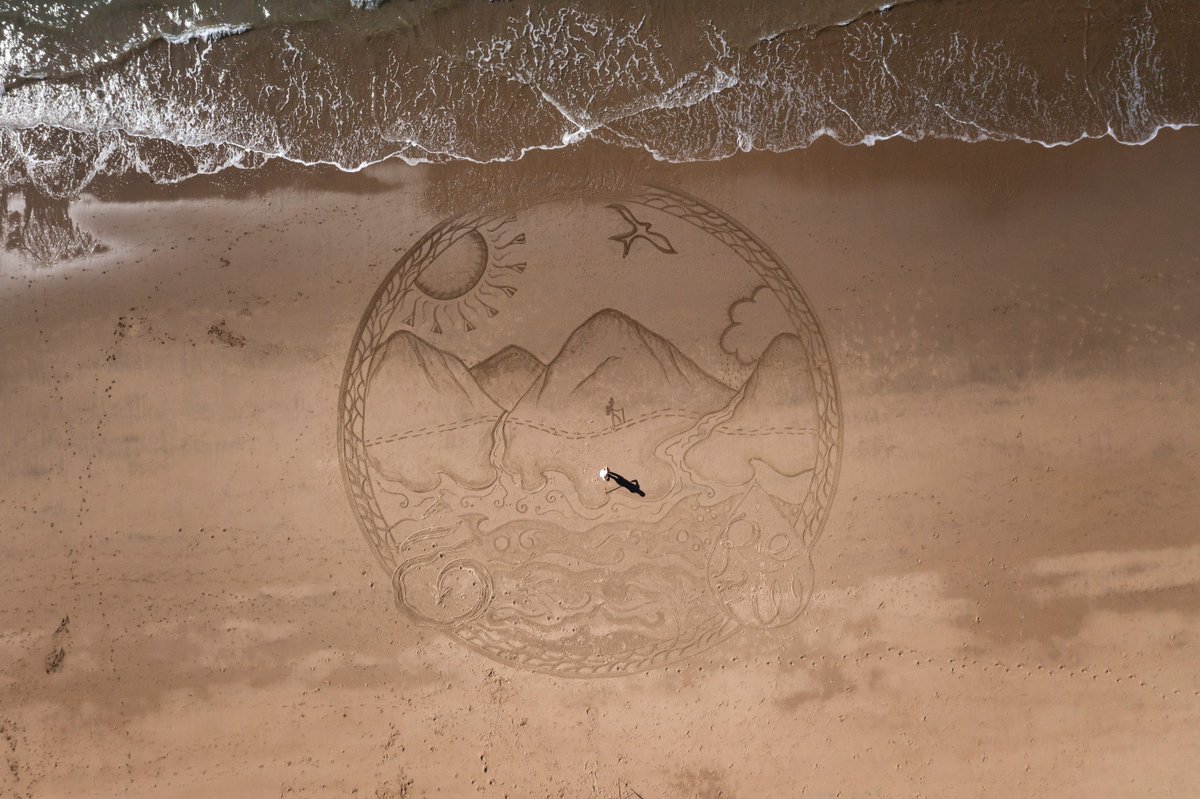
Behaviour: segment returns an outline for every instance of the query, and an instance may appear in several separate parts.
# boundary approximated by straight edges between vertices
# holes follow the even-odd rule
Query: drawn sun
[[[406,326],[439,334],[450,329],[475,330],[480,321],[495,317],[499,312],[495,305],[516,293],[517,288],[509,283],[512,278],[524,272],[527,263],[520,260],[521,245],[525,243],[525,233],[511,230],[512,217],[484,220],[448,235],[446,247],[424,267],[414,281],[414,289],[403,300],[399,310],[400,318]]]

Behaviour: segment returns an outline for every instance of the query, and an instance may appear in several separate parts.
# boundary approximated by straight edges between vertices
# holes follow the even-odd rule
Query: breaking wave
[[[531,150],[563,148],[590,138],[677,162],[726,158],[740,151],[800,149],[825,136],[845,144],[869,144],[892,137],[1035,142],[1050,147],[1103,136],[1131,144],[1147,142],[1161,130],[1200,122],[1200,6],[1188,0],[1115,0],[1094,11],[1087,0],[1048,5],[1020,0],[922,0],[879,7],[852,0],[755,6],[755,11],[701,2],[543,7],[452,2],[424,4],[308,0],[283,2],[210,1],[149,8],[133,0],[52,5],[28,0],[29,8],[0,13],[0,183],[57,198],[74,198],[100,175],[143,174],[160,183],[233,168],[254,168],[273,158],[352,171],[392,157],[410,163],[513,161]]]

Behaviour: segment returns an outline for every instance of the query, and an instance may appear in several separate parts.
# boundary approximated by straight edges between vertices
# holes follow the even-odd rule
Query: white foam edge
[[[870,134],[848,141],[842,139],[833,128],[825,127],[815,131],[802,142],[791,146],[759,144],[745,131],[738,131],[739,145],[736,151],[709,156],[678,158],[666,155],[649,143],[616,134],[623,147],[643,150],[658,162],[678,164],[721,161],[739,152],[768,152],[781,153],[808,148],[825,136],[844,146],[873,146],[877,143],[897,138],[918,142],[929,138],[970,143],[1018,141],[1051,149],[1073,145],[1083,141],[1110,138],[1123,146],[1143,146],[1151,142],[1165,129],[1178,130],[1200,126],[1200,123],[1164,123],[1158,124],[1144,139],[1133,141],[1120,140],[1110,124],[1101,134],[1082,133],[1072,140],[1048,141],[1011,134],[998,134],[990,131],[977,137],[947,137],[919,132],[895,131],[888,133]],[[559,143],[536,144],[522,147],[512,154],[480,159],[445,150],[432,149],[412,139],[398,140],[394,144],[429,153],[429,158],[401,154],[397,151],[352,165],[328,159],[307,160],[279,152],[269,152],[226,140],[195,141],[181,146],[196,147],[210,145],[234,147],[243,152],[308,167],[328,166],[345,173],[356,173],[382,163],[399,160],[410,166],[435,165],[450,160],[482,165],[516,162],[532,152],[561,150],[587,140],[594,131],[606,125],[596,124],[565,133]],[[137,139],[164,140],[161,136],[131,131],[120,127],[85,130],[62,125],[52,126],[87,135],[106,132],[119,133]],[[215,174],[229,168],[251,169],[235,159],[212,170],[202,170],[171,180],[155,180],[164,185],[178,183],[199,175]],[[741,144],[743,133],[747,144]]]
[[[230,36],[239,35],[247,32],[253,28],[250,24],[241,24],[237,25],[211,25],[195,27],[189,27],[177,34],[161,32],[161,39],[173,45],[180,45],[195,41],[212,42]]]

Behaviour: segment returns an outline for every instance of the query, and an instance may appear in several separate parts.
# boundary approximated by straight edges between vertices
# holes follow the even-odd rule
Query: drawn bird
[[[631,229],[626,233],[616,235],[609,238],[622,244],[623,250],[622,259],[629,254],[633,242],[639,239],[644,239],[661,252],[669,254],[676,254],[676,251],[665,235],[651,231],[651,223],[646,223],[636,218],[630,210],[622,204],[616,203],[607,206],[617,212],[625,221],[631,225]]]

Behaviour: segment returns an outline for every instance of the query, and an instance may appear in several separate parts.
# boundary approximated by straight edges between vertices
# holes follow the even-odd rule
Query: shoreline
[[[950,797],[984,781],[1001,795],[1084,796],[1129,791],[1194,792],[1196,776],[1174,765],[1196,747],[1193,722],[1200,700],[1190,653],[1200,635],[1194,574],[1200,403],[1199,232],[1193,217],[1200,131],[1186,130],[1134,149],[1103,140],[1051,151],[1026,145],[888,141],[866,149],[826,143],[793,154],[745,154],[722,162],[670,165],[597,144],[496,166],[379,167],[357,175],[281,168],[168,186],[102,185],[72,207],[72,217],[109,251],[42,270],[0,255],[0,409],[9,423],[0,439],[0,551],[13,576],[0,590],[8,621],[0,635],[0,720],[10,745],[0,787],[17,795],[236,794],[482,796],[677,797],[919,793]],[[453,307],[476,330],[441,334],[447,352],[499,353],[515,332],[537,327],[549,351],[565,342],[589,302],[659,310],[644,320],[682,351],[719,364],[735,356],[717,347],[758,281],[721,241],[629,202],[636,220],[669,240],[618,242],[628,223],[592,194],[618,194],[643,181],[676,186],[740,222],[774,252],[810,300],[836,369],[845,437],[829,520],[815,548],[811,603],[788,627],[751,629],[670,666],[611,680],[562,679],[504,665],[397,611],[390,575],[376,565],[345,493],[337,443],[339,388],[356,327],[384,276],[427,231],[468,207],[501,207],[519,216],[529,270],[518,274],[451,249],[427,296],[458,303],[457,282],[491,278],[516,292],[493,300],[494,320],[477,305]],[[637,583],[603,584],[611,603],[635,601]],[[615,403],[635,414],[637,380]],[[600,416],[608,388],[578,412]],[[600,363],[636,350],[597,348]],[[419,409],[434,418],[449,401],[428,402]]]

